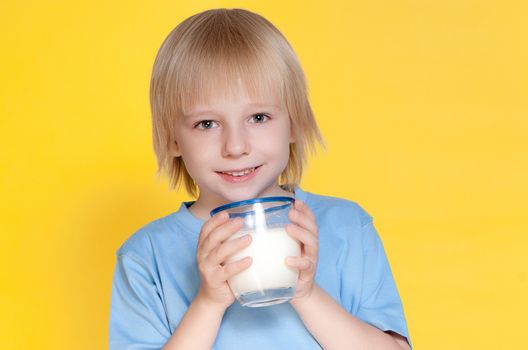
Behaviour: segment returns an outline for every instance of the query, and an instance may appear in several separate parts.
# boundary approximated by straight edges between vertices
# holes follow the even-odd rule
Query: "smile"
[[[227,174],[233,176],[241,176],[246,175],[252,172],[257,168],[255,167],[251,168],[247,168],[242,170],[236,171],[227,171],[221,173]]]
[[[249,180],[254,177],[260,168],[262,166],[259,166],[255,167],[247,168],[239,170],[220,171],[216,172],[225,180],[229,182],[240,182]]]

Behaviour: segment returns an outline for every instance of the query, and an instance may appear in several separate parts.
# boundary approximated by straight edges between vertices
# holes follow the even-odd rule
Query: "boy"
[[[307,193],[298,187],[307,152],[322,142],[308,99],[304,75],[295,54],[282,34],[267,20],[249,11],[219,9],[206,11],[188,18],[172,31],[161,46],[154,65],[151,84],[154,147],[160,169],[169,175],[173,188],[182,182],[197,201],[182,203],[177,212],[148,224],[127,240],[119,250],[113,286],[110,325],[110,349],[302,349],[409,349],[407,328],[399,296],[380,240],[372,224],[372,218],[354,202]],[[253,263],[249,257],[227,264],[226,258],[251,244],[249,235],[227,242],[228,237],[240,228],[241,222],[219,214],[209,219],[211,209],[229,202],[277,195],[295,197],[295,204],[289,215],[288,234],[302,242],[302,256],[285,260],[287,266],[300,270],[295,297],[288,303],[256,309],[244,308],[237,304],[226,280],[248,267]]]

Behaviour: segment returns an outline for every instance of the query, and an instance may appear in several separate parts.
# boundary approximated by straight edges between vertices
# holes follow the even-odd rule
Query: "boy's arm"
[[[198,294],[187,310],[171,337],[170,332],[170,325],[165,322],[166,318],[164,308],[155,285],[148,270],[140,260],[126,255],[119,255],[112,290],[112,299],[110,321],[110,350],[136,349],[149,350],[162,348],[167,350],[172,349],[212,349],[225,309],[210,303]]]
[[[178,326],[169,340],[161,350],[192,349],[211,349],[215,341],[225,309],[221,307],[219,308],[215,305],[208,302],[198,295],[191,304]]]
[[[335,349],[349,349],[353,348],[374,350],[379,349],[387,350],[391,349],[398,350],[410,350],[410,347],[406,341],[405,338],[396,333],[387,333],[382,331],[375,327],[363,322],[350,314],[339,305],[336,301],[315,283],[312,293],[302,298],[292,300],[291,304],[297,312],[310,332],[324,349],[330,350]]]
[[[243,221],[239,218],[231,221],[226,213],[219,213],[204,224],[199,236],[197,251],[197,261],[201,282],[200,288],[196,297],[191,304],[173,334],[162,350],[191,349],[195,350],[204,349],[211,349],[214,344],[225,310],[234,302],[234,296],[227,284],[227,279],[247,268],[251,263],[251,259],[247,258],[226,264],[224,263],[227,257],[248,246],[251,242],[251,236],[247,235],[233,240],[226,241],[228,237],[241,228]]]
[[[156,274],[138,255],[119,252],[112,287],[112,297],[110,317],[109,337],[111,350],[134,349],[152,350],[157,349],[212,349],[222,318],[227,307],[233,303],[234,296],[227,285],[226,279],[250,266],[251,259],[247,258],[223,265],[226,257],[250,244],[251,240],[243,237],[223,242],[233,233],[241,227],[240,220],[228,221],[228,217],[218,215],[203,225],[199,240],[197,252],[197,260],[201,281],[199,290],[194,300],[189,306],[172,335],[164,304],[156,283]]]
[[[353,348],[374,350],[381,349],[407,350],[411,348],[405,338],[394,332],[385,332],[380,329],[406,331],[399,298],[381,242],[373,226],[371,217],[364,213],[363,223],[361,229],[362,234],[363,266],[362,290],[359,310],[355,316],[336,302],[330,295],[315,282],[315,273],[318,257],[318,229],[314,215],[305,203],[296,200],[294,207],[289,214],[289,218],[292,223],[287,225],[287,232],[303,244],[302,257],[289,257],[285,263],[291,267],[299,269],[299,275],[295,297],[290,302],[301,318],[307,328],[324,349],[348,349]],[[369,320],[378,327],[370,325]]]

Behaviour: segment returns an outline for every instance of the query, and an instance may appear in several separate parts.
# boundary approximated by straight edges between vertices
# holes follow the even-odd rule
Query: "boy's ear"
[[[171,143],[170,148],[170,152],[171,156],[176,157],[180,157],[181,155],[181,150],[176,140],[173,140]]]

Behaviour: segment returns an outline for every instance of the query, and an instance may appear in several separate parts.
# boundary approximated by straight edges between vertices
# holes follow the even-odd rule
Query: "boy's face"
[[[215,207],[229,202],[258,197],[285,194],[278,184],[278,178],[285,168],[289,159],[289,144],[295,141],[290,126],[289,116],[284,105],[274,98],[264,98],[252,99],[243,90],[236,98],[224,99],[216,98],[205,104],[196,105],[188,111],[176,127],[176,139],[172,146],[172,156],[182,157],[187,170],[200,189],[200,195],[194,206],[209,211]]]

